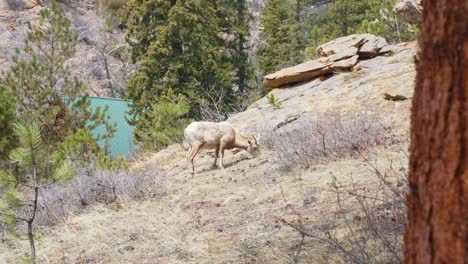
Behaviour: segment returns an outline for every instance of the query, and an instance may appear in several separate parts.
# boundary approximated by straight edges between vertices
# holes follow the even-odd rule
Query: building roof
[[[130,109],[128,103],[124,100],[116,98],[96,97],[89,97],[91,104],[91,108],[94,112],[100,106],[103,111],[107,105],[108,108],[107,112],[110,124],[116,124],[116,131],[112,139],[101,140],[96,143],[109,154],[111,158],[117,158],[120,156],[124,156],[127,160],[136,151],[137,147],[133,140],[134,126],[129,125],[126,119],[127,113]],[[93,130],[92,132],[94,136],[102,135],[106,132],[105,127],[101,125]]]

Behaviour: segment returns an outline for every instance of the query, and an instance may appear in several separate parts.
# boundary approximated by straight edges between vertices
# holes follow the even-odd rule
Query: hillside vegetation
[[[228,119],[244,133],[261,134],[262,153],[255,159],[244,152],[227,153],[225,170],[211,168],[212,158],[210,152],[202,152],[195,160],[197,172],[193,177],[187,170],[183,145],[176,144],[132,165],[125,177],[149,176],[151,180],[136,201],[123,195],[105,204],[95,204],[78,213],[62,218],[56,226],[40,228],[38,232],[38,255],[40,263],[331,263],[357,259],[364,263],[395,263],[401,260],[401,239],[404,210],[394,197],[404,192],[407,167],[407,152],[410,100],[394,101],[385,99],[384,93],[412,98],[415,73],[414,68],[415,43],[400,44],[401,51],[392,56],[380,56],[359,62],[356,72],[336,72],[330,76],[272,92],[281,103],[281,107],[273,108],[264,97],[244,111]],[[5,235],[1,248],[0,262],[11,263],[28,251],[28,243]]]

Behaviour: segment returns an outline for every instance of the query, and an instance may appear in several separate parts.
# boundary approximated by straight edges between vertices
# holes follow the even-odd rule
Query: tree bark
[[[405,263],[468,263],[468,129],[468,107],[467,103],[468,55],[467,26],[468,0],[424,0],[423,5],[424,13],[421,34],[419,61],[417,67],[416,89],[413,98],[411,133],[411,145],[408,204],[408,222],[405,235]]]
[[[30,245],[30,251],[31,259],[31,263],[34,264],[36,263],[36,252],[34,240],[33,229],[33,221],[29,221],[27,222],[28,230],[28,237]]]

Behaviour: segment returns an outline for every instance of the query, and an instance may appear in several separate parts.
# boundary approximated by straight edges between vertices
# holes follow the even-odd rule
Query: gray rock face
[[[337,70],[343,70],[350,69],[357,64],[360,58],[370,58],[385,54],[393,54],[399,47],[388,45],[384,38],[375,36],[370,34],[355,34],[336,39],[318,47],[317,52],[320,58],[313,60],[291,67],[286,68],[269,75],[265,76],[265,85],[271,88],[276,88],[304,81],[310,80]]]
[[[367,40],[359,49],[358,53],[360,58],[367,58],[376,56],[382,54],[382,49],[388,46],[387,42],[386,41],[383,37],[377,37],[373,36],[371,37],[367,37],[366,40]]]
[[[230,117],[228,121],[235,125],[240,131],[253,134],[262,133],[262,142],[267,133],[284,126],[288,126],[301,121],[303,116],[325,113],[340,112],[345,122],[349,118],[353,118],[354,114],[365,109],[370,112],[379,113],[383,118],[382,122],[388,124],[404,124],[409,125],[409,115],[402,118],[401,112],[409,111],[411,104],[410,100],[395,102],[384,100],[383,95],[387,93],[393,95],[401,95],[409,98],[413,96],[415,73],[414,56],[417,52],[418,48],[415,42],[397,45],[391,48],[398,48],[398,52],[391,56],[377,56],[369,59],[359,60],[354,67],[359,68],[356,72],[351,71],[347,72],[343,71],[323,79],[316,78],[285,88],[274,89],[272,93],[282,102],[282,109],[275,109],[269,104],[267,99],[263,98],[254,103],[245,111]],[[350,59],[349,67],[353,62],[352,57],[335,63],[340,64]],[[406,128],[397,133],[407,133]]]
[[[340,54],[349,49],[356,49],[366,42],[367,43],[366,34],[362,34],[358,35],[355,34],[347,36],[338,38],[322,45],[317,48],[317,52],[319,56],[323,57],[327,57],[331,56],[335,54]],[[335,57],[334,59],[340,59]],[[373,35],[368,35],[371,36]]]
[[[423,12],[422,4],[422,0],[398,0],[395,6],[394,7],[394,12],[398,14],[402,19],[409,23],[420,23],[422,20],[422,10]]]

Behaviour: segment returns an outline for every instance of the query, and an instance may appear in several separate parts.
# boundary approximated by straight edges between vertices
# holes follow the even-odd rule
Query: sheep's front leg
[[[215,149],[215,157],[213,165],[213,166],[215,169],[217,165],[217,161],[219,154],[219,144]]]
[[[220,144],[220,148],[219,146],[220,150],[219,149],[220,156],[220,160],[219,167],[222,169],[224,169],[223,163],[224,157],[224,151],[225,145],[222,141]]]

